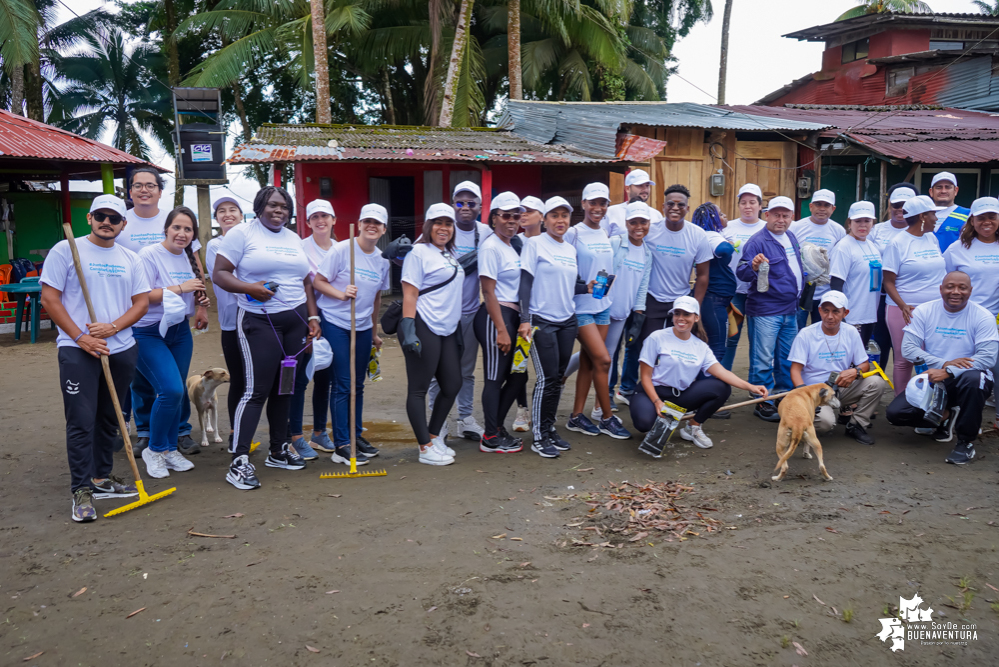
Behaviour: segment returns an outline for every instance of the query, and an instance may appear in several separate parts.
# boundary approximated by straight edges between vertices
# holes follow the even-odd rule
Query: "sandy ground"
[[[263,488],[240,493],[223,481],[228,455],[216,444],[193,458],[195,470],[148,483],[150,493],[176,486],[175,494],[137,510],[85,525],[72,524],[53,331],[46,329],[37,345],[0,338],[0,354],[6,374],[0,394],[5,446],[0,457],[0,665],[524,665],[994,665],[999,651],[999,576],[996,498],[999,441],[986,435],[971,466],[944,465],[949,447],[875,421],[876,447],[861,446],[838,432],[823,439],[832,482],[822,482],[814,462],[795,457],[787,481],[771,484],[776,428],[741,410],[729,421],[712,420],[707,427],[716,447],[706,452],[681,443],[659,462],[637,453],[637,442],[566,435],[575,447],[553,462],[527,452],[506,456],[480,454],[471,442],[452,440],[458,463],[445,469],[419,465],[404,412],[404,371],[394,339],[387,341],[382,382],[368,387],[369,438],[382,448],[387,478],[320,480],[319,473],[344,470],[324,457],[299,473],[265,468],[261,451],[254,455]],[[709,507],[727,529],[671,541],[658,533],[619,548],[571,546],[593,535],[567,525],[590,510],[578,496],[624,480],[682,481],[695,489],[681,504]],[[976,626],[977,637],[963,645],[924,645],[911,640],[896,654],[876,637],[887,608],[918,593],[934,611],[934,622]],[[194,371],[223,364],[216,329],[195,339]],[[104,499],[97,508],[104,512],[125,501]],[[191,537],[190,529],[234,539]],[[116,470],[128,472],[123,454]],[[745,372],[745,350],[736,372]]]

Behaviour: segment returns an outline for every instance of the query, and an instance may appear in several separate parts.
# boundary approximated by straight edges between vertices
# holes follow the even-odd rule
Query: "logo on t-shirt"
[[[625,259],[623,263],[623,267],[628,270],[638,273],[643,273],[645,268],[644,262],[640,262],[628,259]]]
[[[682,246],[677,246],[666,244],[658,244],[650,242],[650,244],[654,251],[668,255],[672,257],[682,257],[687,254],[687,249]]]
[[[381,276],[378,272],[363,268],[355,267],[355,274],[356,278],[365,280],[365,281],[378,283],[381,282]]]
[[[150,246],[151,245],[162,242],[164,239],[164,232],[151,232],[130,234],[129,239],[134,243],[142,247]]]
[[[934,248],[930,248],[922,250],[918,250],[913,253],[913,257],[916,259],[925,259],[934,258],[940,256],[939,250]]]
[[[698,359],[697,355],[684,350],[670,349],[669,356],[675,358],[684,363],[690,364],[694,364],[698,363]]]
[[[289,257],[293,257],[297,256],[301,249],[284,246],[269,245],[264,247],[264,250],[280,255]]]
[[[968,332],[965,328],[938,326],[934,328],[934,333],[946,339],[953,340],[958,340],[967,337]]]
[[[989,265],[994,265],[999,264],[999,254],[974,254],[973,257],[973,261]]]
[[[124,266],[119,264],[104,262],[88,262],[88,271],[95,274],[100,278],[117,278],[124,277],[126,270]]]

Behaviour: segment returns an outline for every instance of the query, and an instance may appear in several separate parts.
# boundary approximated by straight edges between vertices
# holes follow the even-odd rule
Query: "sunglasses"
[[[123,216],[116,214],[107,214],[99,211],[91,212],[91,215],[97,223],[103,223],[106,219],[113,225],[119,225],[123,220]]]
[[[894,209],[900,209],[904,207],[905,202],[903,201],[904,202],[892,203],[890,205],[893,210]]]
[[[457,201],[454,203],[454,207],[459,209],[464,208],[474,209],[478,207],[478,202],[472,201]]]
[[[519,221],[521,218],[521,213],[502,212],[497,214],[501,220],[506,221]]]

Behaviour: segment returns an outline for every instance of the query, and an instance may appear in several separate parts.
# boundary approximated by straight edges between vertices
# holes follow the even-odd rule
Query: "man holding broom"
[[[118,427],[116,411],[102,370],[101,355],[107,355],[119,402],[123,402],[135,371],[137,351],[130,327],[147,312],[149,286],[136,254],[114,242],[126,225],[124,202],[110,194],[94,198],[87,218],[91,233],[76,240],[83,271],[93,302],[97,323],[91,321],[68,241],[60,241],[47,256],[42,277],[42,303],[58,330],[57,348],[66,423],[66,437],[73,498],[72,519],[77,522],[90,522],[98,517],[92,503],[94,498],[127,497],[139,494],[136,487],[113,474],[113,443]]]

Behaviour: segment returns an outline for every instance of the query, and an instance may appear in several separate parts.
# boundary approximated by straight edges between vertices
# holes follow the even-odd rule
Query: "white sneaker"
[[[526,432],[529,430],[528,417],[529,413],[527,407],[523,406],[524,407],[518,407],[516,417],[513,423],[512,430],[515,432]]]
[[[687,441],[691,441],[698,447],[704,449],[708,449],[713,447],[713,442],[704,432],[700,425],[690,425],[682,428],[680,432],[681,437]]]
[[[616,403],[620,403],[626,405],[630,405],[630,400],[628,396],[622,395],[619,391],[615,391],[614,400]]]
[[[432,438],[431,445],[447,456],[453,458],[456,456],[456,452],[446,444],[444,436],[439,436],[435,439]]]
[[[418,462],[429,465],[440,466],[450,465],[454,463],[454,457],[446,455],[446,452],[442,451],[435,441],[426,450],[420,449]]]
[[[190,470],[194,468],[194,464],[183,456],[178,450],[172,450],[164,453],[165,464],[167,469],[181,472]]]
[[[457,428],[456,432],[460,434],[466,439],[473,440],[478,443],[484,434],[484,429],[476,422],[475,417],[471,415],[463,419],[459,419],[457,423]]]
[[[147,474],[153,478],[164,478],[169,477],[169,472],[164,454],[160,452],[155,452],[148,447],[142,450],[141,456],[147,467]]]
[[[603,420],[602,408],[598,406],[594,406],[591,412],[591,420],[598,423]]]

